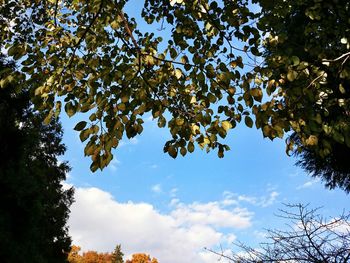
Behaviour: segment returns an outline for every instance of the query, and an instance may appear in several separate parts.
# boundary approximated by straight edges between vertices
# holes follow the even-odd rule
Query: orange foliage
[[[69,253],[68,258],[68,262],[71,263],[109,263],[116,262],[114,258],[113,253],[99,253],[95,251],[88,251],[81,254],[80,252],[81,248],[78,246],[73,245],[70,252]],[[151,259],[150,255],[143,253],[137,253],[132,255],[132,259],[130,260],[126,260],[125,263],[158,263],[158,261],[155,257]],[[120,244],[119,247],[120,249]]]
[[[81,249],[79,246],[77,246],[73,245],[70,252],[68,256],[68,262],[71,263],[112,263],[112,259],[113,257],[112,253],[98,253],[95,251],[90,251],[84,252],[81,256],[79,253]]]
[[[132,259],[130,260],[128,260],[124,263],[158,263],[157,259],[153,257],[151,261],[150,255],[148,255],[144,253],[137,253],[132,255]]]

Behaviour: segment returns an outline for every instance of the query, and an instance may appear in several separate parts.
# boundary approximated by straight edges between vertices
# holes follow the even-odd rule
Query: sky
[[[341,214],[344,210],[349,211],[349,196],[340,190],[326,190],[321,181],[314,179],[295,166],[295,159],[286,155],[284,141],[263,139],[261,131],[244,127],[243,125],[229,134],[227,142],[232,149],[220,160],[214,152],[207,153],[198,149],[185,157],[180,156],[175,160],[163,153],[163,145],[170,136],[166,128],[160,129],[152,118],[146,116],[144,133],[134,139],[123,141],[118,149],[113,152],[115,156],[111,164],[101,172],[91,173],[89,169],[91,159],[83,156],[83,145],[79,139],[78,132],[73,131],[77,118],[63,117],[64,141],[68,149],[63,159],[68,160],[72,168],[66,183],[75,187],[75,202],[72,206],[68,224],[73,243],[80,246],[83,250],[112,251],[117,244],[121,244],[122,250],[127,257],[134,253],[145,252],[158,259],[160,263],[177,263],[196,262],[201,263],[216,262],[218,257],[203,248],[230,250],[234,248],[232,242],[241,241],[254,247],[265,239],[265,228],[283,228],[286,222],[275,216],[285,203],[299,203],[308,204],[312,207],[322,207],[320,212],[329,217],[335,217]]]
[[[150,116],[145,116],[144,133],[130,140],[124,140],[114,152],[114,158],[108,167],[101,172],[90,173],[90,159],[84,156],[84,145],[80,142],[79,134],[72,129],[82,116],[71,117],[62,116],[64,131],[64,142],[68,149],[62,160],[68,160],[72,168],[65,185],[75,187],[75,199],[68,222],[70,234],[75,245],[79,245],[83,251],[94,250],[101,252],[111,252],[117,244],[121,244],[122,250],[127,258],[134,253],[146,253],[157,258],[160,263],[204,263],[215,262],[220,258],[204,248],[229,253],[234,248],[233,243],[239,241],[255,247],[266,239],[266,228],[284,228],[286,222],[275,216],[285,203],[304,203],[313,208],[322,207],[320,212],[327,217],[336,217],[344,211],[349,211],[349,196],[340,190],[327,190],[321,181],[312,178],[294,164],[297,159],[286,156],[284,140],[277,139],[273,142],[263,138],[261,131],[247,128],[242,125],[230,132],[225,142],[232,148],[223,159],[219,159],[215,151],[208,153],[199,149],[185,157],[179,156],[175,160],[163,152],[164,143],[172,137],[166,128],[160,129]],[[139,5],[127,7],[129,13],[138,12]]]

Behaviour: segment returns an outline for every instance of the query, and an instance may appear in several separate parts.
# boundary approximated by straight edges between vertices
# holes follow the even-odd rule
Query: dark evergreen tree
[[[295,164],[301,167],[312,176],[320,178],[325,182],[325,186],[330,189],[333,189],[337,187],[343,189],[346,193],[350,193],[350,164],[349,160],[350,152],[350,148],[344,144],[338,143],[334,143],[332,147],[334,150],[328,155],[322,158],[314,152],[312,148],[303,147],[301,152],[295,151],[295,155],[297,156],[298,160]],[[292,137],[296,142],[299,139],[293,133]]]
[[[61,142],[62,136],[62,129],[60,123],[53,119],[49,125],[43,125],[43,114],[36,113],[29,102],[29,90],[22,87],[22,91],[18,92],[14,90],[21,85],[20,80],[15,80],[0,89],[0,187],[1,191],[0,208],[0,262],[66,262],[71,243],[66,224],[69,213],[69,208],[73,201],[73,188],[65,189],[62,184],[70,168],[66,162],[60,162],[57,158],[65,152],[66,148]],[[0,75],[6,74],[10,70],[14,69],[0,57]]]

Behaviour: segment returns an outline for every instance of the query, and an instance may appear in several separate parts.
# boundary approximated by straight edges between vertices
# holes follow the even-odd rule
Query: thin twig
[[[328,59],[323,59],[322,62],[335,62],[344,58],[344,57],[348,57],[350,56],[350,52],[348,52],[344,54],[335,59],[332,60]]]

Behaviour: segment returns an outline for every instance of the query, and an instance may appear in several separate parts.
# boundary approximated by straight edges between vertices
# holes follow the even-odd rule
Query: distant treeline
[[[158,263],[158,261],[155,257],[151,259],[150,255],[143,253],[137,253],[133,254],[131,259],[124,261],[123,257],[124,255],[121,250],[121,246],[117,245],[115,249],[112,253],[99,253],[95,251],[89,251],[80,253],[81,248],[79,246],[73,245],[69,253],[68,258],[68,263]]]

